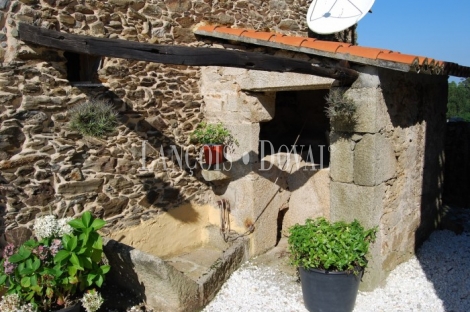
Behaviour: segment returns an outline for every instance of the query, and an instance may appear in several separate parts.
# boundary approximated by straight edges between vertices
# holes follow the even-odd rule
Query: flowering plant
[[[102,238],[97,231],[105,225],[105,221],[93,217],[90,212],[86,212],[78,219],[65,218],[57,220],[54,216],[50,215],[36,219],[34,226],[35,239],[30,239],[17,248],[11,244],[6,246],[3,253],[3,258],[0,262],[0,287],[7,287],[7,296],[0,302],[0,306],[6,299],[12,301],[11,295],[16,294],[21,304],[28,304],[37,310],[46,311],[53,309],[60,309],[69,305],[74,301],[78,300],[85,291],[91,289],[95,286],[101,287],[106,273],[110,270],[110,266],[102,264],[103,244]],[[90,309],[86,308],[88,312],[96,311],[103,300],[94,299]],[[27,306],[21,306],[23,310]]]

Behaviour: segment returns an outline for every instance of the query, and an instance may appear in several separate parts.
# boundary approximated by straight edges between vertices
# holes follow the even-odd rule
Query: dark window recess
[[[328,148],[329,144],[329,137],[330,123],[325,113],[326,102],[324,97],[328,94],[329,90],[309,90],[307,91],[289,91],[277,92],[275,106],[275,116],[271,121],[260,124],[260,142],[259,151],[260,158],[278,152],[286,153],[288,148],[290,152],[298,136],[299,136],[294,153],[301,154],[304,161],[319,165],[321,160],[323,160],[323,167],[328,167],[329,163],[330,153]]]
[[[71,83],[75,85],[77,84],[84,85],[88,84],[92,85],[101,84],[98,78],[98,74],[97,72],[100,68],[102,64],[102,57],[75,53],[69,52],[65,52],[64,55],[67,60],[66,67],[67,65],[67,78]]]

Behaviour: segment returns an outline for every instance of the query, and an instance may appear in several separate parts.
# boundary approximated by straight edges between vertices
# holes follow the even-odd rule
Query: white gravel
[[[359,292],[354,312],[404,311],[449,312],[470,312],[470,232],[466,231],[459,236],[449,231],[435,231],[418,252],[417,256],[398,266],[389,276],[384,287],[371,292]],[[248,262],[239,269],[233,273],[214,299],[203,311],[208,312],[239,311],[293,311],[306,312],[303,302],[300,284],[296,282],[296,277],[283,272],[276,267]]]

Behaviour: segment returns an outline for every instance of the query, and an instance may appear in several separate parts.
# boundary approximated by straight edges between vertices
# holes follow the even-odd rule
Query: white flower
[[[72,234],[73,228],[67,223],[74,218],[68,217],[57,220],[54,215],[46,215],[35,220],[33,228],[36,236],[38,240],[45,238],[50,238],[61,237],[66,234],[68,235]]]
[[[16,312],[20,304],[20,299],[18,295],[16,294],[11,294],[9,295],[4,295],[1,301],[0,302],[0,311],[5,312]]]
[[[18,294],[7,294],[9,295],[4,295],[1,301],[0,302],[0,311],[5,312],[32,312],[36,311],[30,303],[29,303],[25,305],[21,305],[21,300]]]
[[[67,218],[62,218],[57,221],[57,235],[58,237],[62,237],[64,235],[71,235],[73,232],[73,228],[67,223],[70,222],[73,218],[71,217],[65,217]]]
[[[38,310],[34,308],[31,303],[28,303],[28,304],[20,306],[18,310],[15,311],[17,312],[35,312]]]
[[[104,301],[99,292],[97,292],[93,289],[84,294],[83,298],[79,300],[82,302],[82,306],[86,309],[87,312],[96,312],[100,307]]]
[[[48,238],[53,237],[57,230],[57,221],[54,215],[47,215],[36,219],[35,220],[33,228],[35,232],[35,234],[38,240],[40,240],[44,238]]]

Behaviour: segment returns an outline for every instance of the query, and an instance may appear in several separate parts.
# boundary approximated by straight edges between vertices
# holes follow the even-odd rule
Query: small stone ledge
[[[86,88],[96,88],[105,87],[102,83],[84,82],[79,81],[73,82],[71,80],[70,84],[71,86],[81,88],[79,87]]]
[[[220,164],[211,165],[204,164],[201,173],[203,177],[206,181],[218,181],[227,180],[231,178],[231,171],[224,166],[224,162]]]

